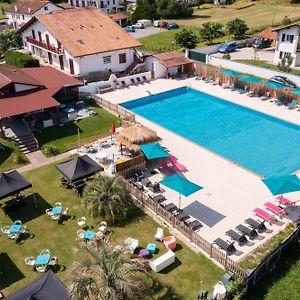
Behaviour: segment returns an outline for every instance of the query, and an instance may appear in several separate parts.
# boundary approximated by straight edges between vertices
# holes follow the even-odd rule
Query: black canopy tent
[[[71,300],[71,299],[65,286],[55,275],[55,274],[50,270],[33,282],[25,287],[14,294],[7,297],[6,300]]]
[[[9,172],[3,173],[0,174],[0,200],[12,195],[16,194],[22,191],[31,187],[33,185],[29,182],[20,174],[15,170]]]
[[[103,167],[98,164],[87,155],[83,155],[85,156],[79,156],[75,158],[59,164],[55,166],[62,174],[67,180],[70,183],[72,183],[88,177],[96,173],[104,170]]]

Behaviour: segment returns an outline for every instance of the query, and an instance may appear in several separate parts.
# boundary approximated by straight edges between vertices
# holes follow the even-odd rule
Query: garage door
[[[189,58],[193,60],[199,61],[205,63],[206,63],[206,54],[205,54],[198,52],[190,50],[189,53]]]

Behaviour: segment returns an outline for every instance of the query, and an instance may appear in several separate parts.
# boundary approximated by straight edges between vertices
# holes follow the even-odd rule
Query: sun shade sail
[[[288,193],[298,191],[300,191],[300,181],[298,177],[299,176],[293,175],[286,175],[288,176],[272,177],[262,180],[265,185],[266,185],[273,195],[276,195]]]
[[[191,182],[185,178],[180,176],[176,174],[174,174],[160,181],[161,184],[177,192],[186,197],[202,189],[204,188],[192,182]]]
[[[24,177],[15,170],[9,172],[3,173],[0,174],[0,200],[14,194],[29,188],[33,185],[24,178]]]
[[[141,145],[139,146],[141,151],[142,151],[149,160],[154,159],[161,158],[165,158],[169,157],[169,154],[164,150],[160,144],[156,143],[150,143],[152,144],[147,144]]]
[[[97,172],[103,171],[103,168],[93,160],[87,155],[83,155],[59,164],[55,166],[63,175],[69,182],[74,182],[88,177],[96,173]]]
[[[239,82],[240,81],[251,83],[259,83],[263,80],[261,78],[250,76],[243,76],[239,78]]]

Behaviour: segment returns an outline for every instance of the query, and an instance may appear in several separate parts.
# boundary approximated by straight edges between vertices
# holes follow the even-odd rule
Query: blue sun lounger
[[[276,105],[283,105],[286,101],[287,100],[286,97],[283,96],[281,97],[274,102]]]
[[[293,99],[287,106],[288,109],[292,109],[296,108],[297,104],[298,104],[297,100]]]

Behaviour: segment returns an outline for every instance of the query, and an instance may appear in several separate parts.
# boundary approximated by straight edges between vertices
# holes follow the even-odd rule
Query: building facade
[[[286,53],[290,53],[293,59],[293,61],[291,67],[296,67],[300,66],[300,24],[291,24],[291,25],[275,30],[278,32],[277,37],[276,47],[274,57],[274,63],[277,64],[279,63],[281,59]]]
[[[76,7],[90,7],[99,9],[102,11],[106,13],[112,13],[121,11],[125,8],[121,5],[120,4],[120,0],[68,0],[68,2],[71,6]]]

